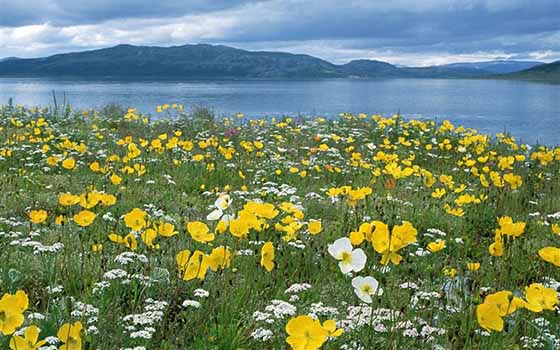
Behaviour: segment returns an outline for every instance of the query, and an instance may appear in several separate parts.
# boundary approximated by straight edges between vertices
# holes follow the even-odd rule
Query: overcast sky
[[[124,43],[140,45],[170,46],[191,43],[217,43],[253,50],[276,50],[310,54],[337,63],[343,63],[356,58],[376,59],[404,65],[425,65],[496,59],[528,59],[548,62],[560,59],[560,0],[338,0],[272,0],[266,1],[232,0],[0,0],[0,58],[9,56],[35,57],[64,52],[101,48]]]

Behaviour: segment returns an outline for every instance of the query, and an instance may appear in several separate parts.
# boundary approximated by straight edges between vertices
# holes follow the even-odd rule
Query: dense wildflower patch
[[[560,281],[560,148],[519,144],[509,134],[485,135],[448,121],[406,120],[397,115],[390,117],[342,114],[336,119],[288,117],[278,119],[246,120],[242,114],[218,119],[206,114],[186,113],[180,104],[158,106],[159,119],[153,120],[133,109],[119,113],[108,110],[67,111],[65,116],[49,108],[0,107],[0,243],[2,255],[0,266],[0,345],[7,349],[296,349],[504,349],[508,348],[553,349],[560,347],[559,293]]]

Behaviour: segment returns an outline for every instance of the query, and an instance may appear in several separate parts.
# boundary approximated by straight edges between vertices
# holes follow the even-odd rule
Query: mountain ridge
[[[560,60],[557,61],[537,66],[524,70],[507,74],[497,76],[498,78],[507,79],[528,80],[541,81],[556,82],[560,82]]]
[[[117,77],[208,78],[267,78],[292,79],[323,78],[467,78],[488,77],[500,73],[508,73],[533,68],[541,62],[529,61],[496,61],[468,63],[457,63],[445,65],[424,67],[402,67],[381,61],[365,59],[357,59],[344,64],[337,64],[309,55],[270,51],[250,51],[222,45],[198,44],[189,44],[167,47],[122,44],[107,48],[57,54],[45,57],[33,58],[6,58],[0,60],[0,76],[63,76],[96,77],[112,76]]]

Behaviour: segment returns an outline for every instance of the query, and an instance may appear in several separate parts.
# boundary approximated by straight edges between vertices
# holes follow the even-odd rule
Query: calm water
[[[0,78],[0,104],[5,104],[11,96],[16,103],[28,105],[44,105],[52,103],[52,90],[56,91],[60,102],[64,92],[73,107],[97,107],[112,103],[135,107],[148,114],[154,114],[156,104],[178,102],[186,106],[199,105],[210,107],[221,114],[230,114],[241,112],[250,117],[259,117],[297,114],[331,116],[343,112],[391,115],[399,111],[403,116],[419,118],[444,118],[490,133],[508,131],[524,142],[533,143],[538,142],[550,145],[560,144],[560,85],[515,81],[475,80],[398,79],[388,80],[328,80],[306,81],[190,81],[186,82],[160,81],[89,80]]]

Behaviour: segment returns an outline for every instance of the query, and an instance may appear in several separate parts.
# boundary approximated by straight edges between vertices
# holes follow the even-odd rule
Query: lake
[[[61,79],[41,78],[0,78],[0,104],[6,104],[11,97],[17,104],[32,105],[42,105],[53,104],[52,91],[56,92],[60,104],[63,94],[74,108],[98,107],[111,103],[134,107],[147,114],[155,114],[156,105],[166,103],[182,103],[187,108],[196,105],[213,108],[217,113],[230,115],[241,112],[250,117],[265,117],[289,115],[335,116],[339,113],[346,112],[391,115],[399,111],[405,117],[446,119],[488,133],[508,131],[524,143],[560,144],[560,85],[519,81],[485,80],[425,79],[356,80],[345,79],[298,81],[258,81],[252,80],[230,81],[170,81]]]

